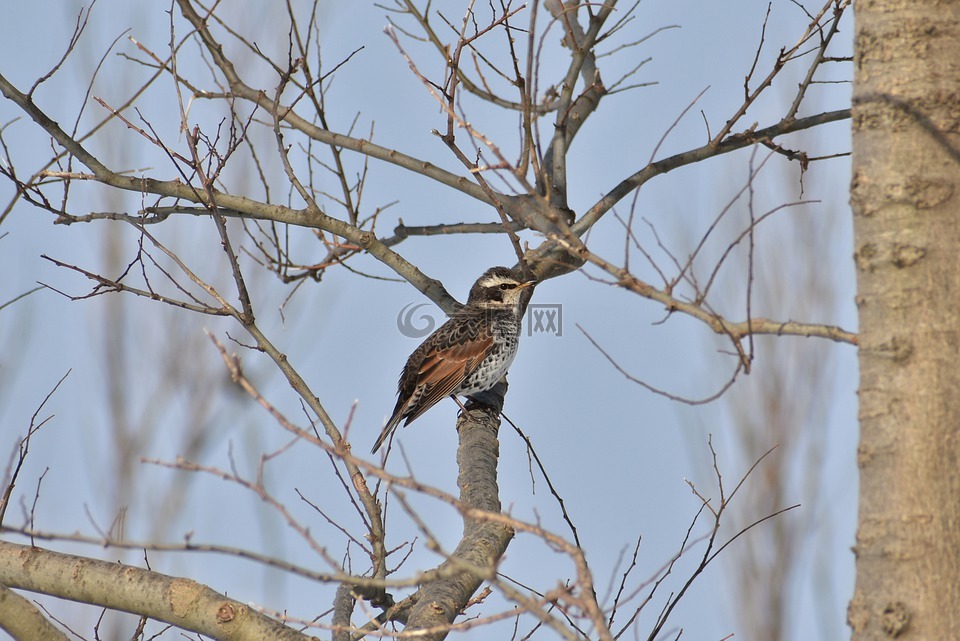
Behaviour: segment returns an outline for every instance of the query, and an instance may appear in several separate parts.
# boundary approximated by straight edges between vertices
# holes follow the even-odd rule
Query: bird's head
[[[469,293],[467,305],[488,308],[501,308],[518,307],[522,293],[526,288],[534,285],[537,281],[528,281],[518,277],[510,268],[499,266],[488,269],[474,284]]]

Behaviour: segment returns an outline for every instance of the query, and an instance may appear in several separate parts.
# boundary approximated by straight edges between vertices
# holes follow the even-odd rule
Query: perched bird
[[[398,386],[398,400],[392,415],[373,446],[372,453],[376,452],[403,418],[408,425],[446,396],[468,396],[489,390],[505,375],[516,354],[521,327],[521,292],[536,282],[520,280],[508,267],[494,267],[487,270],[471,287],[466,305],[435,331],[412,353],[402,371]]]

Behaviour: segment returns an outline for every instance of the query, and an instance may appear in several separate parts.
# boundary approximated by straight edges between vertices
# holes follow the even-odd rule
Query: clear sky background
[[[752,465],[740,448],[746,424],[763,451],[780,442],[772,426],[750,424],[748,416],[764,383],[783,375],[789,382],[796,353],[814,353],[821,387],[814,396],[792,399],[807,411],[792,429],[823,438],[814,460],[790,472],[797,480],[778,507],[804,503],[782,519],[785,528],[812,527],[799,569],[790,579],[790,639],[846,639],[845,608],[853,589],[853,545],[856,507],[856,364],[854,347],[798,338],[758,339],[756,369],[719,402],[694,407],[678,404],[626,380],[582,334],[581,326],[636,378],[674,394],[700,399],[716,392],[734,367],[729,347],[689,317],[665,317],[663,307],[598,282],[590,268],[538,286],[534,303],[563,305],[562,335],[526,335],[511,373],[505,413],[532,438],[579,531],[601,593],[624,569],[618,560],[643,535],[636,577],[650,576],[675,552],[699,504],[686,482],[715,497],[708,445],[710,434],[728,487]],[[41,415],[56,415],[37,437],[6,522],[20,525],[43,475],[35,526],[44,531],[93,534],[112,525],[119,502],[127,506],[123,532],[128,539],[194,540],[242,546],[324,570],[274,513],[228,483],[138,462],[140,457],[169,460],[186,453],[205,464],[254,473],[259,456],[290,441],[259,407],[227,386],[227,375],[203,329],[244,339],[232,323],[115,295],[73,302],[47,288],[0,311],[0,455],[14,447],[42,399],[69,369],[70,374]],[[622,40],[635,40],[661,27],[679,25],[600,63],[606,80],[652,56],[633,79],[656,84],[607,98],[576,141],[572,153],[570,206],[580,214],[621,179],[645,165],[671,125],[704,89],[710,88],[660,145],[658,159],[698,146],[741,104],[744,76],[754,59],[767,4],[753,1],[645,0]],[[366,452],[393,406],[397,373],[418,342],[399,333],[396,318],[405,305],[426,301],[407,283],[370,279],[336,268],[296,291],[245,261],[264,327],[341,425],[354,410],[350,431],[356,452]],[[847,159],[812,165],[801,181],[799,167],[775,156],[755,180],[755,211],[762,213],[787,202],[814,201],[771,218],[758,233],[758,279],[778,282],[753,302],[756,316],[829,323],[856,330]],[[321,15],[322,52],[328,68],[363,47],[338,74],[329,96],[329,122],[336,132],[375,130],[375,142],[459,172],[461,168],[431,130],[444,128],[444,118],[384,33],[385,11],[368,2],[329,2]],[[118,274],[136,252],[137,234],[117,222],[55,226],[50,215],[21,202],[0,227],[0,305],[40,283],[73,295],[89,292],[88,281],[41,258],[44,254],[103,273]],[[747,150],[660,176],[641,189],[636,208],[639,241],[667,266],[651,230],[678,256],[686,255],[768,152]],[[93,70],[114,39],[125,34],[165,56],[171,32],[164,4],[99,0],[76,53],[34,99],[66,128],[73,125]],[[327,608],[330,591],[258,566],[212,555],[150,556],[154,570],[190,576],[238,599],[309,617]],[[23,91],[62,55],[82,4],[76,1],[11,2],[0,25],[0,70]],[[392,205],[380,217],[378,232],[387,235],[400,218],[408,225],[495,221],[495,211],[423,178],[371,160],[365,207]],[[484,268],[515,261],[505,236],[410,238],[395,249],[460,299]],[[688,639],[744,638],[730,571],[741,551],[764,541],[748,533],[697,581],[670,621]],[[345,545],[340,535],[296,498],[294,487],[348,523],[352,518],[320,452],[299,443],[267,468],[267,481],[340,557]],[[455,492],[455,405],[443,403],[397,435],[419,480]],[[501,490],[505,510],[567,537],[569,532],[540,478],[532,489],[524,444],[507,425],[501,428]],[[207,278],[226,284],[228,274],[211,221],[181,217],[157,227],[158,235]],[[502,571],[546,591],[570,573],[561,557],[521,534],[510,547]],[[0,103],[3,138],[21,171],[33,171],[49,156],[50,142],[6,100]],[[115,167],[173,169],[117,123],[91,148]],[[265,52],[284,52],[288,27],[278,7],[247,3],[236,22]],[[775,0],[758,66],[765,74],[781,46],[793,46],[808,20],[793,2]],[[145,71],[117,54],[137,54],[129,40],[121,39],[107,57],[90,93],[112,103]],[[140,102],[140,113],[181,149],[171,83],[167,79]],[[276,405],[301,422],[297,400],[269,363],[245,353],[247,372]],[[774,124],[792,97],[798,77],[787,72],[739,126]],[[136,211],[140,200],[76,183],[72,211]],[[847,122],[788,139],[819,156],[849,150]],[[711,301],[721,313],[743,319],[743,277],[733,264]],[[473,123],[515,155],[515,120],[476,109]],[[590,235],[590,247],[615,259],[623,255],[623,228],[609,215]],[[848,106],[849,84],[817,85],[801,116]],[[456,513],[418,501],[430,513],[433,533],[452,548],[461,532]],[[56,543],[55,548],[140,564],[143,555]],[[95,610],[53,606],[80,630],[90,631]],[[233,193],[264,197],[254,175],[230,175]],[[435,78],[440,67],[425,45],[407,42],[409,52]],[[323,257],[323,248],[303,232],[295,240],[303,261]],[[125,462],[112,455],[119,434],[142,430]],[[355,269],[389,279],[394,274],[368,256],[351,261]],[[726,239],[748,219],[742,199],[731,210]],[[807,444],[800,436],[772,455],[793,461]],[[241,70],[251,84],[275,85],[262,66]],[[219,106],[197,102],[190,116],[209,124]],[[90,99],[80,120],[88,125],[103,116],[102,108]],[[656,283],[656,272],[635,256],[636,275]],[[825,295],[812,304],[800,289],[812,280]],[[644,639],[657,609],[650,607],[636,627]],[[421,549],[410,563],[427,568],[437,559]],[[850,54],[849,23],[833,55]],[[9,203],[14,189],[0,181],[0,203]],[[849,62],[834,68],[835,80],[850,76]],[[462,635],[471,639],[495,638],[481,628]],[[706,250],[715,257],[729,241],[717,241]],[[545,75],[566,61],[544,61]],[[678,581],[691,566],[686,561],[674,571]],[[405,470],[395,450],[390,469]],[[270,194],[279,203],[288,197],[282,189]],[[133,481],[119,481],[128,465]]]

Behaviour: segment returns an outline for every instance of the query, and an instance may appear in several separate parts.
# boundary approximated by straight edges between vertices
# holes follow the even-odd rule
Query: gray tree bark
[[[885,639],[960,639],[960,258],[960,1],[859,0],[855,5],[856,19],[853,118],[853,178],[851,196],[854,213],[860,323],[860,444],[858,456],[861,477],[856,590],[848,615],[854,641]]]
[[[425,584],[419,591],[404,632],[425,631],[419,638],[431,641],[441,641],[447,637],[451,626],[486,578],[492,577],[514,534],[513,529],[505,524],[464,514],[464,536],[447,560],[437,568],[438,578]],[[501,383],[496,392],[484,393],[484,401],[491,402],[490,406],[468,402],[467,407],[470,411],[461,415],[456,423],[461,440],[457,455],[460,473],[458,480],[463,508],[496,514],[501,510],[497,480],[499,411],[502,406],[506,386]]]

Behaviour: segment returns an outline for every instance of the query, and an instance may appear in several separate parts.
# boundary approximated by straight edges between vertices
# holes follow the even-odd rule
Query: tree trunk
[[[437,578],[427,582],[420,590],[404,630],[422,641],[442,641],[450,633],[450,627],[485,580],[492,576],[514,535],[513,528],[503,523],[464,514],[464,536],[448,559],[437,568]],[[502,381],[492,390],[474,396],[483,403],[467,400],[467,411],[458,416],[457,427],[460,440],[457,456],[459,471],[458,483],[462,508],[500,515],[501,509],[497,480],[499,414],[503,406],[506,384]]]
[[[855,4],[856,20],[853,113],[853,178],[851,196],[854,213],[860,323],[860,507],[856,549],[857,577],[855,594],[848,613],[854,641],[885,639],[960,639],[960,257],[960,1],[859,0]]]

